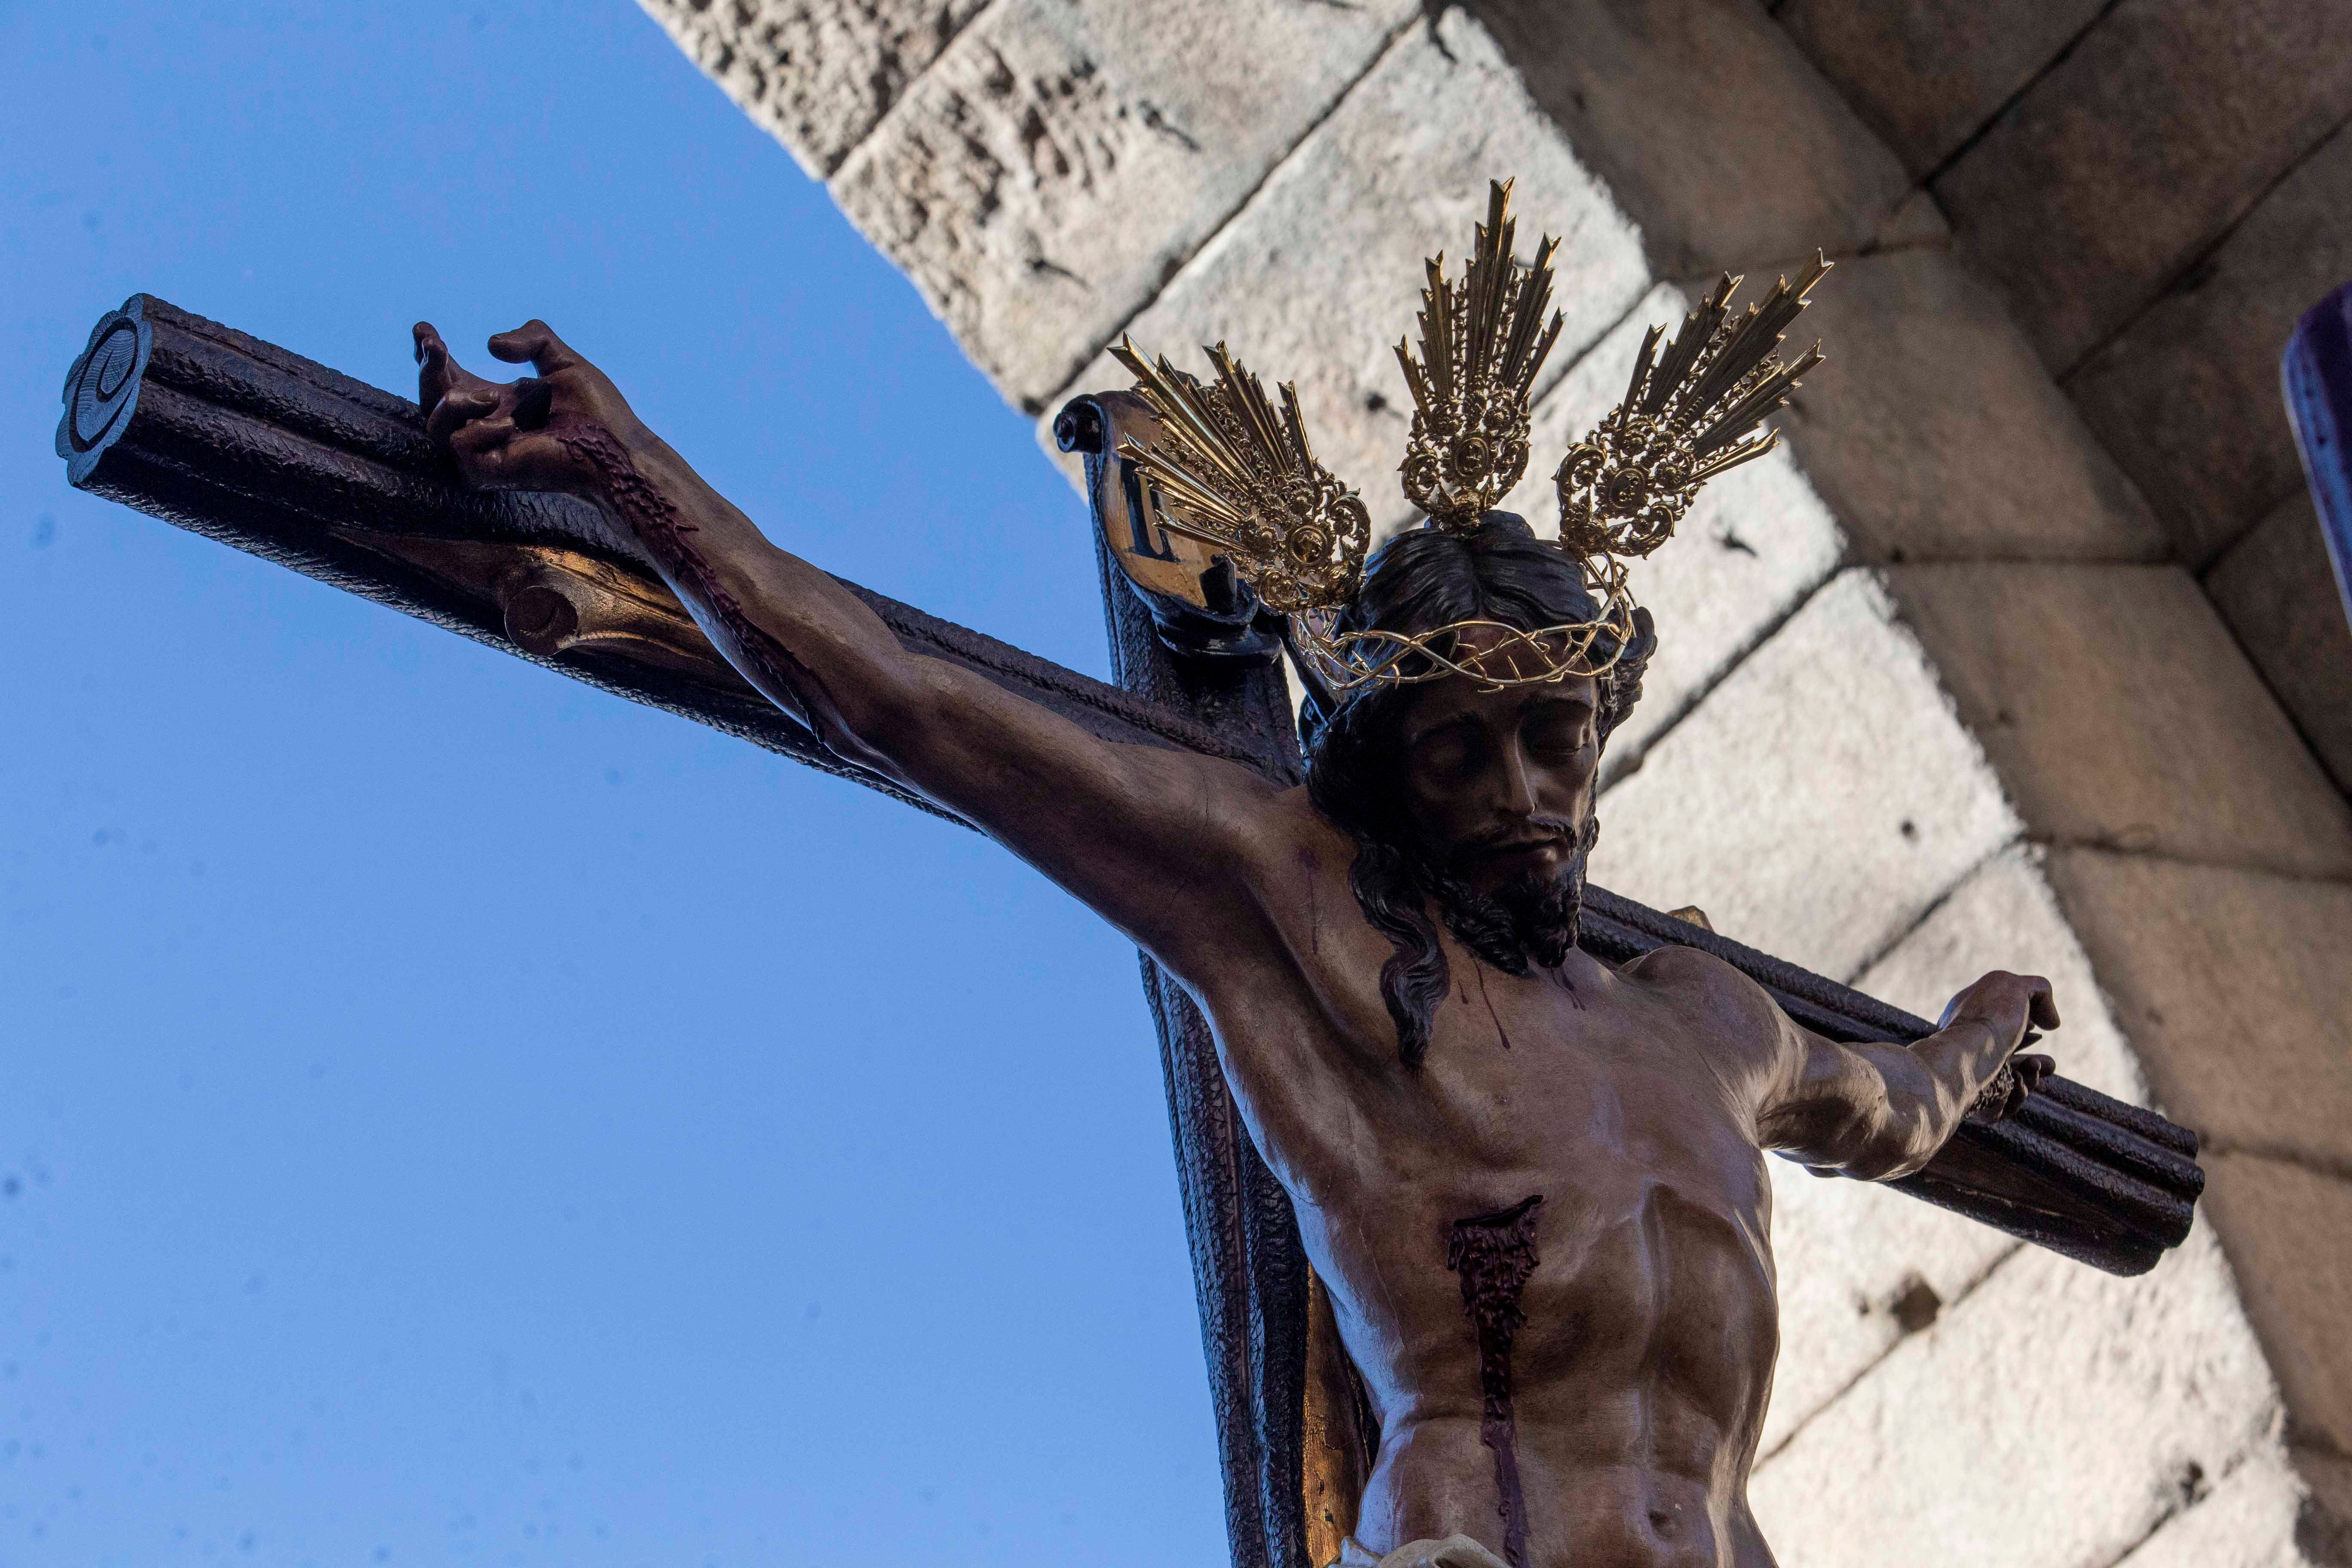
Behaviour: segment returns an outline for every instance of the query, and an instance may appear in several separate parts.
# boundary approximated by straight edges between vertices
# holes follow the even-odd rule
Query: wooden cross
[[[415,405],[143,294],[101,319],[67,378],[57,447],[72,483],[619,695],[667,710],[934,812],[939,809],[835,755],[759,694],[718,654],[662,582],[604,547],[602,523],[585,504],[561,496],[467,492],[426,437]],[[1369,1468],[1367,1419],[1299,1240],[1292,1207],[1241,1129],[1206,1023],[1180,986],[1145,958],[1143,985],[1159,1029],[1237,1568],[1305,1568],[1335,1556]],[[1100,405],[1080,398],[1060,424],[1066,446],[1086,452],[1116,685],[1108,685],[852,584],[910,650],[962,665],[1108,739],[1216,754],[1291,784],[1302,771],[1297,732],[1277,668],[1172,633],[1117,564],[1105,529],[1136,528],[1131,471],[1103,447]],[[1929,1166],[1892,1186],[2118,1275],[2142,1273],[2186,1237],[2203,1182],[2194,1135],[2157,1115],[2054,1077],[2009,1121],[1965,1123]],[[1681,920],[1593,888],[1586,902],[1582,945],[1613,963],[1675,942],[1715,952],[1759,982],[1803,1026],[1833,1039],[1915,1040],[1934,1029],[1924,1020]]]

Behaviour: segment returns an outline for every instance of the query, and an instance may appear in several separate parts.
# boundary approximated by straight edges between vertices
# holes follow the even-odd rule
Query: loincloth
[[[1467,1535],[1455,1534],[1441,1540],[1421,1540],[1403,1544],[1385,1555],[1374,1554],[1352,1536],[1346,1538],[1340,1556],[1328,1568],[1507,1568],[1502,1559]]]

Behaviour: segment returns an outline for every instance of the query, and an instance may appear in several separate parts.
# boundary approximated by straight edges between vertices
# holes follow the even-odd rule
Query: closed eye
[[[1522,723],[1522,742],[1531,755],[1556,760],[1570,759],[1591,743],[1592,710],[1582,702],[1554,700],[1538,704],[1528,712]]]
[[[1412,761],[1416,767],[1433,777],[1446,780],[1460,780],[1472,774],[1481,763],[1484,748],[1475,727],[1465,722],[1442,726],[1419,737],[1412,744]]]

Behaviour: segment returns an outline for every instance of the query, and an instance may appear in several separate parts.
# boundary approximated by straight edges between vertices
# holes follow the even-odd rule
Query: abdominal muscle
[[[1559,1454],[1536,1432],[1521,1432],[1517,1460],[1531,1517],[1525,1568],[1770,1568],[1769,1554],[1741,1552],[1745,1502],[1719,1509],[1706,1480],[1657,1468],[1650,1462],[1598,1463],[1590,1454]],[[1470,1533],[1501,1556],[1504,1549],[1491,1462],[1475,1419],[1413,1422],[1387,1447],[1365,1495],[1357,1533],[1388,1550],[1410,1541]]]
[[[1778,1344],[1769,1264],[1735,1222],[1653,1184],[1638,1200],[1607,1222],[1576,1224],[1571,1203],[1547,1205],[1556,1215],[1538,1237],[1544,1259],[1519,1294],[1523,1322],[1510,1352],[1510,1433],[1526,1523],[1523,1568],[1769,1568],[1771,1561],[1748,1513],[1744,1491]],[[1475,1335],[1459,1300],[1412,1303],[1412,1315],[1432,1331],[1445,1306],[1444,1331],[1408,1334],[1389,1366],[1365,1369],[1384,1417],[1379,1457],[1361,1504],[1357,1535],[1374,1551],[1461,1531],[1505,1555],[1508,1520],[1480,1393]]]

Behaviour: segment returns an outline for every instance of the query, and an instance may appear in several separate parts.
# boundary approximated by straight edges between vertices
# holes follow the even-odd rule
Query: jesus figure
[[[1779,1346],[1767,1151],[1869,1181],[1916,1172],[1935,1155],[2032,1028],[2059,1023],[2046,981],[1993,972],[1954,997],[1937,1034],[1908,1046],[1834,1044],[1793,1024],[1757,984],[1715,957],[1674,946],[1612,968],[1575,941],[1602,748],[1634,700],[1654,637],[1646,614],[1614,616],[1578,558],[1502,511],[1461,442],[1421,474],[1421,505],[1454,524],[1406,531],[1375,552],[1324,627],[1325,646],[1370,649],[1374,678],[1327,695],[1307,739],[1306,784],[1285,790],[1225,760],[1104,741],[969,671],[913,653],[828,574],[771,542],[640,420],[605,376],[536,320],[488,345],[536,376],[497,385],[460,369],[429,324],[415,332],[430,429],[474,486],[563,492],[588,500],[647,556],[741,674],[838,752],[975,824],[1137,942],[1199,1002],[1249,1136],[1287,1194],[1378,1426],[1371,1471],[1342,1563],[1404,1568],[1765,1568],[1774,1561],[1746,1500]],[[1160,386],[1166,405],[1207,390],[1181,377]],[[1527,393],[1524,351],[1496,394]]]

